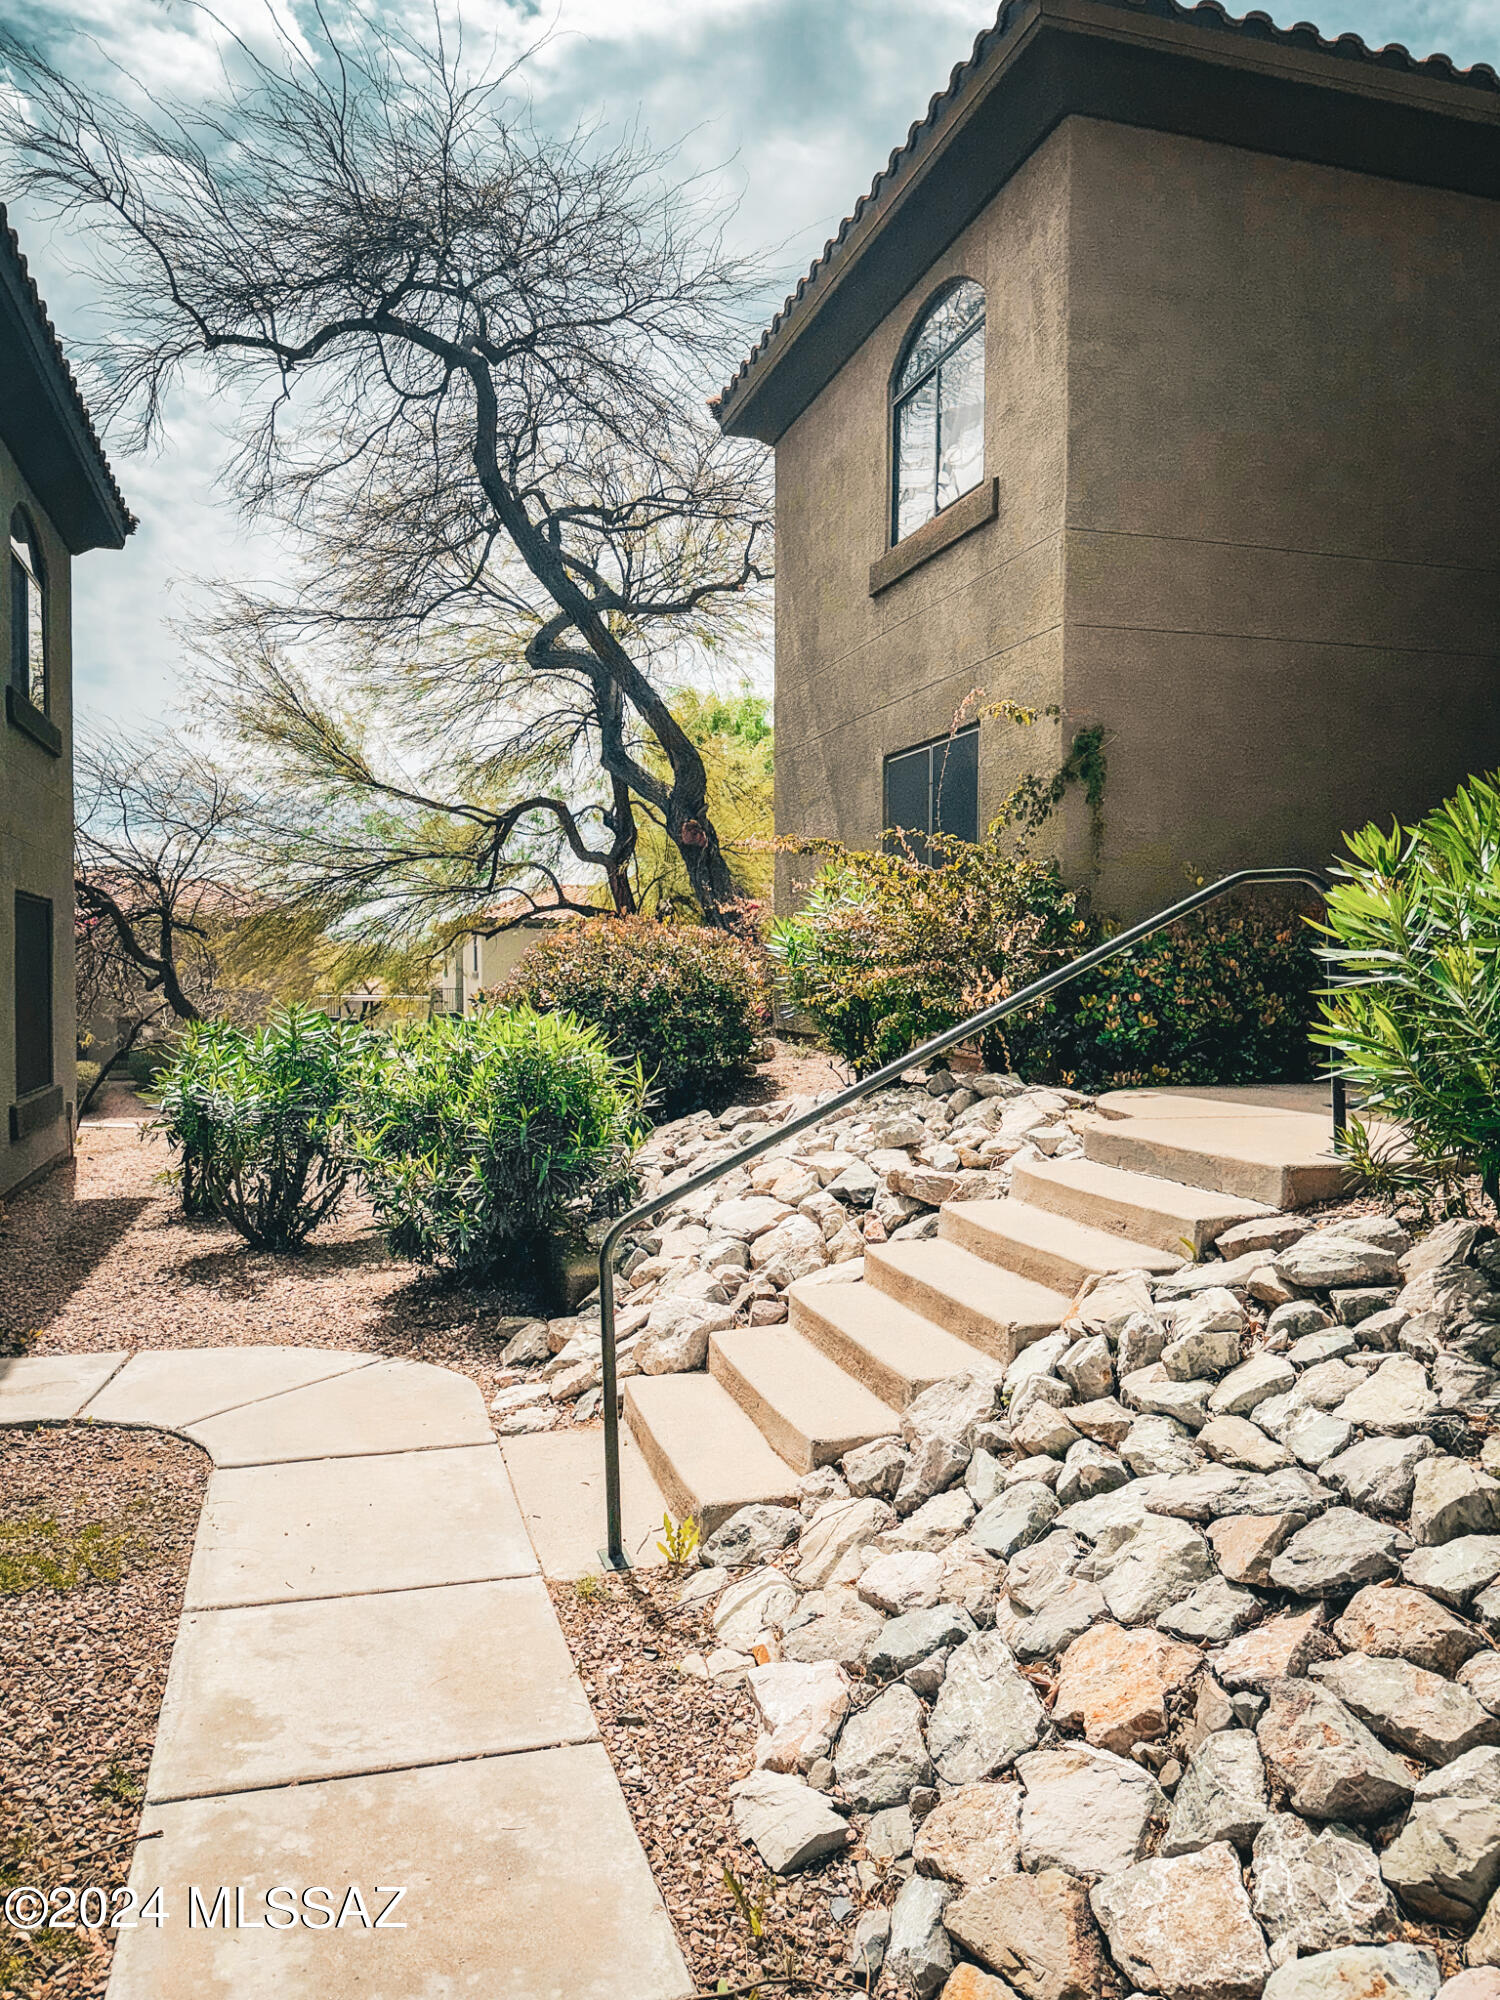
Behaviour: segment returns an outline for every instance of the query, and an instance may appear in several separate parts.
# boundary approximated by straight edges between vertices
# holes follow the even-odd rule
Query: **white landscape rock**
[[[1007,1769],[1018,1756],[1038,1744],[1045,1717],[1036,1691],[1020,1673],[1009,1647],[996,1634],[981,1632],[954,1651],[928,1725],[928,1747],[940,1775],[949,1785],[968,1785]]]
[[[779,1875],[794,1872],[846,1847],[853,1836],[846,1820],[833,1809],[826,1798],[798,1778],[759,1770],[729,1788],[735,1833],[746,1844],[754,1847],[767,1867]]]
[[[848,1677],[838,1665],[827,1661],[810,1664],[782,1661],[753,1667],[745,1677],[764,1726],[756,1747],[756,1765],[781,1773],[806,1772],[816,1760],[828,1754],[849,1707],[851,1690]]]
[[[1143,1862],[1096,1884],[1090,1896],[1094,1912],[1107,1937],[1112,1955],[1128,1978],[1169,2000],[1258,2000],[1271,1968],[1263,1936],[1252,1914],[1236,1852],[1225,1842],[1184,1856]]]
[[[1087,1744],[1072,1743],[1053,1749],[1036,1750],[1018,1758],[1015,1767],[1025,1792],[1021,1813],[1021,1862],[1029,1871],[1057,1865],[1077,1875],[1094,1876],[1116,1873],[1141,1859],[1153,1819],[1166,1812],[1166,1800],[1154,1778],[1137,1763]]]
[[[906,1686],[897,1682],[849,1717],[840,1734],[834,1760],[839,1789],[858,1810],[874,1810],[906,1803],[915,1788],[930,1784],[933,1772],[923,1731],[924,1710],[917,1696]]]
[[[1278,1968],[1267,1982],[1260,2000],[1434,2000],[1442,1981],[1436,1954],[1426,1947],[1395,1943],[1381,1946],[1356,1946],[1295,1960]]]
[[[1370,1845],[1345,1826],[1314,1826],[1295,1814],[1281,1813],[1268,1817],[1255,1836],[1252,1867],[1254,1912],[1276,1947],[1317,1954],[1350,1945],[1374,1943],[1395,1935],[1399,1913],[1381,1875],[1378,1855]]]

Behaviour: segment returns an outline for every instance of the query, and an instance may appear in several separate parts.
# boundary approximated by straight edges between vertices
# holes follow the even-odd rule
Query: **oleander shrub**
[[[646,1084],[639,1064],[616,1058],[599,1030],[570,1014],[517,1006],[398,1027],[369,1043],[351,1087],[345,1121],[346,1147],[393,1253],[468,1276],[533,1277],[551,1242],[624,1203],[633,1186],[631,1156],[641,1137]]]
[[[980,843],[934,834],[925,843],[934,865],[925,865],[906,854],[839,851],[822,869],[800,911],[772,926],[767,943],[787,1002],[810,1019],[829,1048],[863,1074],[895,1059],[920,1041],[999,1000],[1085,949],[1098,935],[1084,899],[1063,882],[1057,864],[1007,840],[998,824]],[[1069,1006],[1046,998],[984,1037],[981,1051],[988,1066],[1048,1075],[1065,1060]]]
[[[217,1215],[229,1223],[254,1247],[282,1252],[298,1251],[314,1228],[335,1213],[348,1187],[349,1168],[338,1133],[346,1087],[369,1032],[301,1005],[277,1012],[264,1027],[246,1031],[224,1021],[195,1022],[182,1029],[174,1058],[156,1079],[160,1102],[157,1124],[177,1156],[183,1204],[188,1213]]]
[[[1314,1033],[1357,1094],[1361,1115],[1351,1123],[1348,1149],[1375,1184],[1458,1201],[1464,1176],[1477,1173],[1491,1202],[1500,1207],[1500,774],[1473,777],[1414,827],[1371,825],[1346,837],[1348,856],[1337,871],[1323,927],[1329,986]],[[1375,1140],[1376,1120],[1401,1126],[1400,1146]]]
[[[749,1068],[769,1016],[765,974],[755,950],[734,937],[707,927],[631,917],[582,919],[562,926],[527,951],[509,982],[493,996],[500,1007],[528,1006],[540,1012],[566,1012],[595,1027],[618,1056],[641,1065],[656,1104],[672,1115],[721,1095]]]

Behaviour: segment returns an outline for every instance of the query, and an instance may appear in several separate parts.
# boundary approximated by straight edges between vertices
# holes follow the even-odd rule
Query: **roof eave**
[[[0,373],[0,434],[56,532],[73,555],[102,547],[121,548],[136,524],[116,484],[25,261],[0,204],[0,344],[15,365]]]
[[[1014,0],[940,95],[812,268],[713,408],[725,431],[774,444],[877,325],[1060,122],[1070,114],[1094,117],[1500,198],[1500,92],[1487,69],[1464,81],[1438,58],[1418,67],[1400,50],[1372,54],[1351,36],[1329,46],[1312,32],[1275,30],[1263,14],[1234,23],[1216,7],[1163,15],[1137,0]]]

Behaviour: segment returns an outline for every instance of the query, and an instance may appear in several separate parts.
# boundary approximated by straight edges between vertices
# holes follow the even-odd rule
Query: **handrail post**
[[[604,1425],[607,1541],[599,1555],[602,1566],[609,1571],[624,1572],[631,1567],[623,1545],[619,1431],[619,1406],[615,1336],[614,1259],[616,1241],[624,1219],[607,1233],[599,1254],[601,1337],[601,1394]]]
[[[949,1028],[750,1143],[626,1212],[612,1224],[601,1245],[598,1261],[606,1488],[607,1542],[599,1557],[606,1570],[627,1571],[631,1565],[623,1547],[615,1325],[614,1258],[617,1244],[627,1229],[635,1228],[796,1135],[815,1126],[877,1090],[898,1081],[905,1070],[932,1059],[1148,937],[1236,888],[1253,886],[1300,885],[1327,899],[1329,880],[1322,872],[1299,866],[1240,870],[1218,879],[1037,978],[1013,994]],[[1346,1113],[1342,1077],[1334,1076],[1335,1125]]]

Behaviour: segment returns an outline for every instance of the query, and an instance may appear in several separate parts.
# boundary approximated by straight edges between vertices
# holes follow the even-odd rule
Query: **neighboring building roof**
[[[853,209],[712,406],[725,430],[774,442],[1062,117],[1079,114],[1480,195],[1500,197],[1500,76],[1486,63],[1461,71],[1445,55],[1416,60],[1399,44],[1374,51],[1352,33],[1328,41],[1306,22],[1284,30],[1259,11],[1237,20],[1213,0],[1189,8],[1170,0],[1005,0],[997,17]]]
[[[562,920],[577,914],[577,905],[586,905],[601,885],[590,883],[561,883],[562,902],[550,886],[540,889],[535,896],[518,893],[506,896],[477,916],[469,928],[470,934],[492,935],[519,922],[535,919],[550,921]]]
[[[59,535],[74,555],[99,546],[120,548],[136,524],[124,501],[5,209],[0,202],[0,430],[0,434]]]

